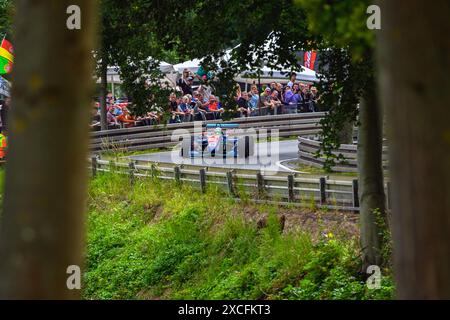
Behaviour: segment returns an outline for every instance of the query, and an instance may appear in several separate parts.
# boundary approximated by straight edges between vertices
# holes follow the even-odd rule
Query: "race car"
[[[254,154],[254,140],[252,136],[237,135],[233,135],[233,129],[240,127],[236,124],[207,124],[201,135],[197,136],[192,135],[189,137],[183,139],[181,152],[181,156],[185,158],[204,157],[215,157],[217,156],[225,158],[231,157],[238,158],[247,158]]]

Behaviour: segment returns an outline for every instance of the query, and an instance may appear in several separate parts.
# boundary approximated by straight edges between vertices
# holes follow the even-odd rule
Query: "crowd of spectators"
[[[265,86],[260,90],[257,85],[252,85],[250,91],[245,91],[241,92],[240,85],[236,91],[236,105],[237,103],[236,114],[237,117],[245,117],[263,115],[272,115],[311,112],[317,112],[319,99],[318,91],[316,87],[296,81],[295,73],[286,85],[279,83],[273,82]]]
[[[201,72],[193,73],[185,70],[177,83],[177,89],[169,95],[166,110],[152,111],[140,116],[134,116],[129,112],[130,103],[125,99],[116,101],[110,92],[106,98],[108,127],[130,127],[138,125],[151,125],[161,123],[166,120],[170,123],[175,123],[221,119],[225,110],[218,96],[213,94],[211,88],[204,79],[208,77],[207,73]],[[237,84],[234,105],[229,111],[236,117],[250,117],[262,115],[272,115],[311,112],[318,112],[318,103],[320,99],[316,87],[308,84],[296,81],[296,75],[294,72],[286,85],[274,82],[260,87],[254,84],[250,86],[250,91],[242,91],[241,86]],[[93,102],[92,127],[100,127],[100,110],[98,102]],[[194,87],[194,81],[197,77],[201,82],[200,86]],[[169,118],[165,117],[164,113],[169,114]]]

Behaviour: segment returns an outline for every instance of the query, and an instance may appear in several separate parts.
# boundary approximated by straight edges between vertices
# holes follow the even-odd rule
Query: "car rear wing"
[[[206,124],[206,126],[205,126],[207,129],[214,128],[233,129],[238,128],[239,126],[239,124],[227,123],[214,123],[212,124]]]

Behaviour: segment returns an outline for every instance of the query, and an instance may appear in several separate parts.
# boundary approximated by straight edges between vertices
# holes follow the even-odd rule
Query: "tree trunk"
[[[106,99],[108,91],[107,90],[107,63],[106,63],[104,58],[102,58],[102,62],[100,67],[101,69],[101,86],[100,91],[101,89],[100,96],[100,114],[101,130],[107,130],[108,128],[107,115],[107,108]]]
[[[6,173],[4,206],[0,234],[0,299],[63,299],[79,297],[79,290],[68,290],[66,283],[68,277],[67,268],[73,264],[81,267],[83,243],[83,214],[85,207],[85,183],[89,116],[92,79],[92,56],[95,14],[94,1],[85,0],[32,1],[20,0],[16,2],[15,48],[16,56],[13,78],[13,94],[10,133],[10,144]],[[65,24],[69,15],[65,12],[70,5],[78,5],[81,10],[81,30],[69,30]]]
[[[450,31],[450,2],[446,0],[435,0],[429,5],[424,5],[423,1],[411,0],[405,5],[401,1],[381,0],[382,28],[378,40],[379,50],[378,54],[381,76],[380,81],[382,101],[388,115],[388,137],[390,145],[390,162],[392,186],[392,211],[395,271],[397,283],[397,297],[401,299],[450,299],[450,99],[450,42],[448,38]]]
[[[349,121],[345,122],[342,129],[339,133],[339,140],[340,144],[353,144],[353,136],[354,122],[352,121]]]
[[[360,201],[360,217],[361,241],[363,264],[363,270],[365,271],[369,265],[376,265],[380,266],[382,262],[380,229],[377,223],[377,214],[384,216],[385,210],[385,197],[383,183],[384,185],[382,162],[382,113],[376,97],[375,88],[372,86],[366,90],[360,105],[359,119],[361,124],[359,129],[358,144],[359,191]]]

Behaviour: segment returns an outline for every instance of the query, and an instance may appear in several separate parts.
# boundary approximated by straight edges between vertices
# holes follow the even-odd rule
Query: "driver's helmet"
[[[222,134],[222,128],[218,127],[217,127],[214,132],[215,132],[216,135],[218,135]]]

